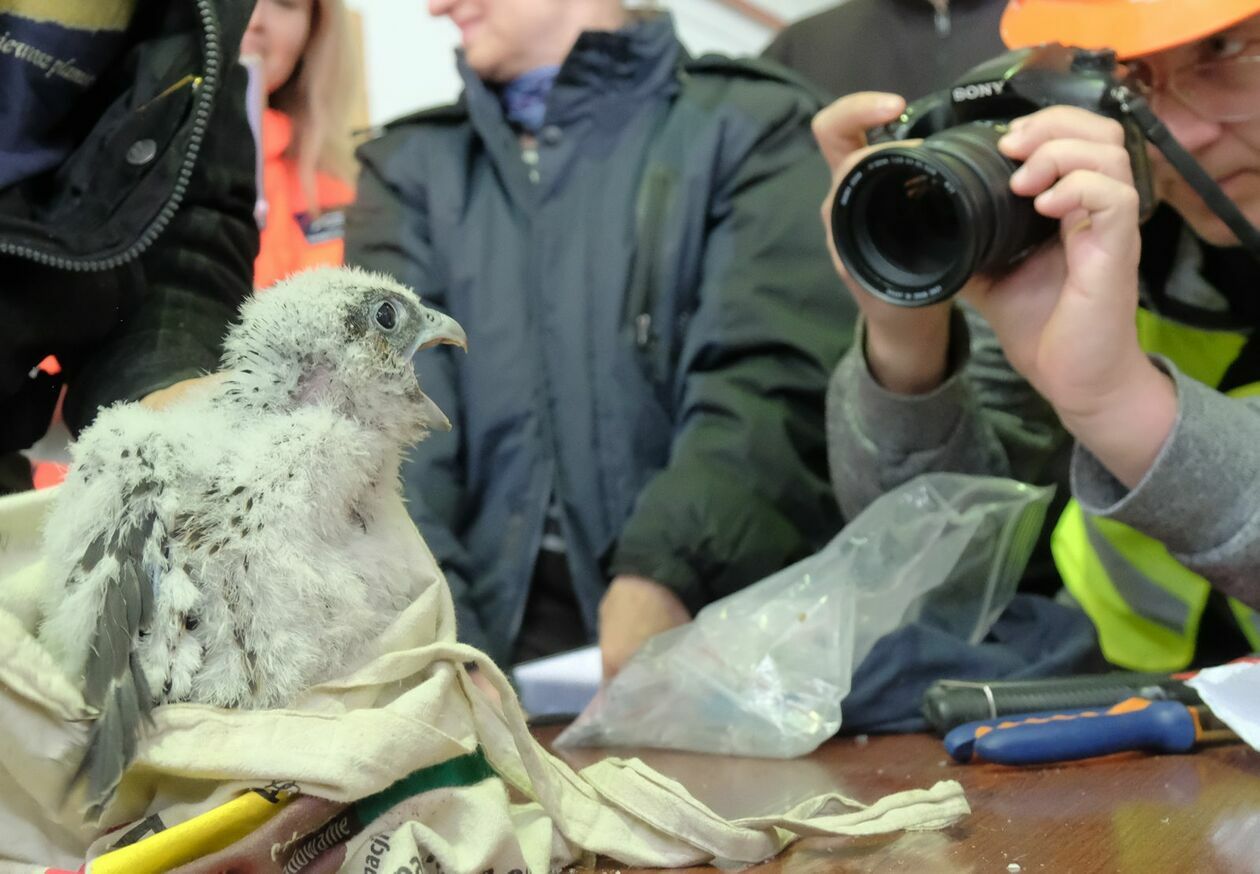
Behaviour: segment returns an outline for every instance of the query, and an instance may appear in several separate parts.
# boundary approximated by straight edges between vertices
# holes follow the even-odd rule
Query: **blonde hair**
[[[306,44],[293,75],[269,97],[270,105],[288,115],[293,121],[293,137],[285,155],[295,163],[310,212],[318,213],[316,172],[324,172],[346,183],[353,183],[356,169],[352,144],[350,113],[359,83],[359,63],[349,33],[343,0],[312,0],[310,32]]]

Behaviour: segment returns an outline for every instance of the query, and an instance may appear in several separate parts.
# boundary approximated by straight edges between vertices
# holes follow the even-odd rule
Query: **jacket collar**
[[[565,124],[586,116],[605,103],[635,102],[655,93],[673,93],[677,86],[677,69],[685,53],[675,35],[672,17],[666,12],[647,15],[616,31],[589,31],[582,33],[562,65],[547,102],[546,124]],[[484,131],[487,125],[506,125],[497,94],[469,68],[462,51],[457,51],[457,64],[465,86],[465,97],[474,123]]]

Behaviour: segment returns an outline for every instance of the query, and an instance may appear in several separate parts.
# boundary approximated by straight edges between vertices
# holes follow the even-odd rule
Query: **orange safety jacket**
[[[311,209],[301,185],[295,161],[285,154],[292,140],[292,120],[280,110],[268,109],[264,111],[262,131],[263,149],[263,193],[266,204],[265,218],[260,234],[260,249],[255,264],[254,288],[263,289],[294,272],[318,265],[340,265],[343,259],[344,209],[353,201],[354,191],[349,185],[325,173],[316,173],[316,209]]]

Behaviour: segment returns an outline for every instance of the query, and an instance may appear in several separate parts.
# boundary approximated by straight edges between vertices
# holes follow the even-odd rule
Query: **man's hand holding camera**
[[[1134,318],[1138,303],[1139,201],[1119,122],[1080,108],[1056,106],[1015,119],[997,147],[1007,157],[1024,164],[1010,179],[1011,192],[1032,199],[1037,213],[1060,222],[1060,233],[1002,277],[973,276],[960,292],[990,323],[1012,365],[1055,407],[1066,428],[1125,484],[1134,487],[1156,457],[1176,419],[1177,403],[1173,383],[1152,364],[1139,346]],[[906,394],[928,393],[946,378],[950,306],[948,300],[921,307],[900,307],[869,294],[847,271],[832,245],[838,271],[854,295],[866,320],[866,357],[872,376],[889,391]],[[865,147],[865,129],[895,120],[905,104],[893,95],[867,93],[848,96],[818,114],[815,133],[833,172],[833,186],[822,211],[831,242],[832,202],[840,183],[857,163],[881,146]]]
[[[963,293],[994,329],[1011,364],[1053,405],[1065,427],[1129,488],[1135,486],[1153,462],[1176,420],[1177,402],[1172,381],[1155,367],[1139,346],[1135,317],[1138,305],[1139,203],[1122,128],[1116,121],[1073,107],[1053,107],[1013,120],[1010,132],[998,143],[1003,154],[1024,164],[1010,179],[1013,193],[1032,198],[1038,213],[1060,221],[1060,236],[1002,278],[973,280]]]

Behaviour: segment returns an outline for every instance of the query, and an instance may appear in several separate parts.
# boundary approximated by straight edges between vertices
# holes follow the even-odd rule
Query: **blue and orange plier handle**
[[[946,735],[944,743],[949,754],[959,762],[984,761],[1003,764],[1035,764],[1076,760],[1126,751],[1183,752],[1190,750],[1204,732],[1195,708],[1175,701],[1130,698],[1112,706],[1028,714],[968,723],[955,728]]]

